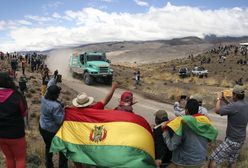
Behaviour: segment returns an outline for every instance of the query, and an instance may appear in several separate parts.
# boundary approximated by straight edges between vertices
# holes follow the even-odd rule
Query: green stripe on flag
[[[113,146],[107,145],[109,146],[88,145],[82,145],[74,144],[67,142],[65,142],[58,137],[56,135],[53,139],[52,144],[50,150],[50,152],[63,152],[68,159],[73,161],[76,162],[84,163],[92,165],[96,165],[102,167],[114,167],[147,168],[154,168],[155,164],[153,159],[150,155],[143,151],[139,149],[133,147],[123,146]]]
[[[187,124],[191,129],[193,131],[197,134],[206,138],[212,141],[213,140],[215,140],[218,134],[218,133],[217,129],[210,124],[201,122],[198,122],[196,118],[189,116],[183,116],[183,122],[187,123]]]

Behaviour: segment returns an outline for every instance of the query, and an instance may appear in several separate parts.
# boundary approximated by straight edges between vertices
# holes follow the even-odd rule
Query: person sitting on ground
[[[186,95],[182,95],[178,97],[178,101],[175,102],[173,107],[175,116],[180,116],[185,115],[185,110],[184,108],[187,100],[187,96]]]
[[[198,94],[195,94],[190,97],[192,99],[196,99],[198,101],[199,105],[199,109],[198,113],[201,114],[208,116],[208,110],[204,107],[202,105],[203,99],[202,95]]]
[[[164,132],[163,135],[168,148],[172,151],[172,164],[168,167],[191,167],[198,168],[202,167],[207,158],[208,149],[208,142],[216,139],[218,133],[216,128],[211,125],[211,123],[207,117],[201,114],[198,114],[199,108],[199,104],[197,100],[193,99],[189,99],[186,104],[185,109],[185,115],[178,117],[171,121],[163,125]]]
[[[158,127],[153,129],[155,145],[155,160],[157,167],[158,168],[166,168],[166,167],[170,162],[172,155],[172,153],[168,148],[164,140],[163,139],[163,131],[161,127],[161,126]],[[169,121],[167,112],[164,110],[158,110],[155,114],[155,124],[158,125],[159,125],[164,122]]]
[[[221,115],[222,116],[226,115],[228,117],[226,133],[226,137],[224,141],[214,150],[210,157],[209,167],[212,168],[216,168],[218,164],[220,164],[226,160],[228,161],[229,167],[233,168],[236,167],[236,163],[241,149],[243,144],[244,144],[246,137],[246,131],[248,120],[248,115],[247,111],[248,107],[248,103],[245,99],[245,90],[244,86],[236,85],[235,85],[232,92],[232,96],[233,102],[229,102],[226,98],[224,92],[218,95],[215,110],[216,113]]]
[[[129,112],[133,112],[133,108],[132,106],[136,103],[138,102],[134,102],[133,93],[129,91],[124,91],[126,92],[123,92],[120,99],[119,104],[115,109],[116,110]]]
[[[46,93],[44,97],[42,97],[41,102],[41,111],[39,123],[39,129],[41,136],[42,136],[45,143],[45,158],[46,160],[45,164],[46,168],[53,168],[53,153],[49,152],[52,140],[56,133],[59,129],[63,121],[65,112],[64,113],[63,105],[59,100],[58,102],[58,98],[60,94],[61,88],[56,85],[53,85],[48,88]],[[68,167],[66,158],[62,152],[60,152],[59,155],[59,168],[66,168]]]
[[[27,115],[27,103],[23,95],[18,91],[16,86],[12,79],[8,75],[8,73],[1,72],[0,75],[0,147],[5,156],[6,162],[6,167],[11,168],[26,168],[26,151],[25,128],[24,119]]]

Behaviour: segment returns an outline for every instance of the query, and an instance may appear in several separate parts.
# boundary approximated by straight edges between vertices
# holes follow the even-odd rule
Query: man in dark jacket
[[[163,131],[160,125],[158,128],[154,127],[153,131],[154,135],[155,147],[155,160],[157,167],[162,168],[166,168],[166,167],[170,162],[172,154],[172,153],[168,148],[166,144],[163,139]],[[155,121],[156,125],[158,125],[169,120],[167,112],[163,110],[158,110],[155,114]]]

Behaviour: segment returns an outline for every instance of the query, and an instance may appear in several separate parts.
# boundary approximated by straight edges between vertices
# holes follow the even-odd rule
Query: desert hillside
[[[140,41],[132,42],[134,41],[115,42],[92,44],[81,46],[74,48],[77,52],[92,51],[103,51],[107,52],[107,56],[113,64],[120,63],[135,63],[139,64],[156,63],[167,61],[178,58],[182,58],[187,56],[190,54],[196,54],[206,50],[214,46],[214,44],[195,37],[189,37],[187,38],[176,39],[170,40],[144,41]]]

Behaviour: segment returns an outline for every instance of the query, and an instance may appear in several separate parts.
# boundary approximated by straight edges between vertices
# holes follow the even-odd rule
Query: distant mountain
[[[144,64],[151,63],[155,63],[167,61],[180,58],[188,57],[190,54],[197,55],[206,51],[216,46],[216,44],[225,43],[232,43],[236,44],[242,42],[247,42],[248,36],[240,37],[218,37],[215,35],[208,35],[203,38],[204,39],[192,36],[181,38],[176,38],[169,40],[163,40],[141,41],[120,41],[106,42],[86,44],[81,45],[72,47],[72,46],[65,47],[63,49],[68,49],[72,52],[77,52],[82,53],[88,51],[99,51],[106,52],[108,59],[110,59],[112,63],[139,63]],[[50,53],[53,51],[51,50],[44,52],[46,53]],[[58,48],[54,50],[62,50],[63,48]]]
[[[219,37],[213,34],[209,35],[206,35],[204,38],[204,40],[211,43],[215,43],[228,42],[248,42],[248,36],[234,37],[229,36],[225,36]]]

